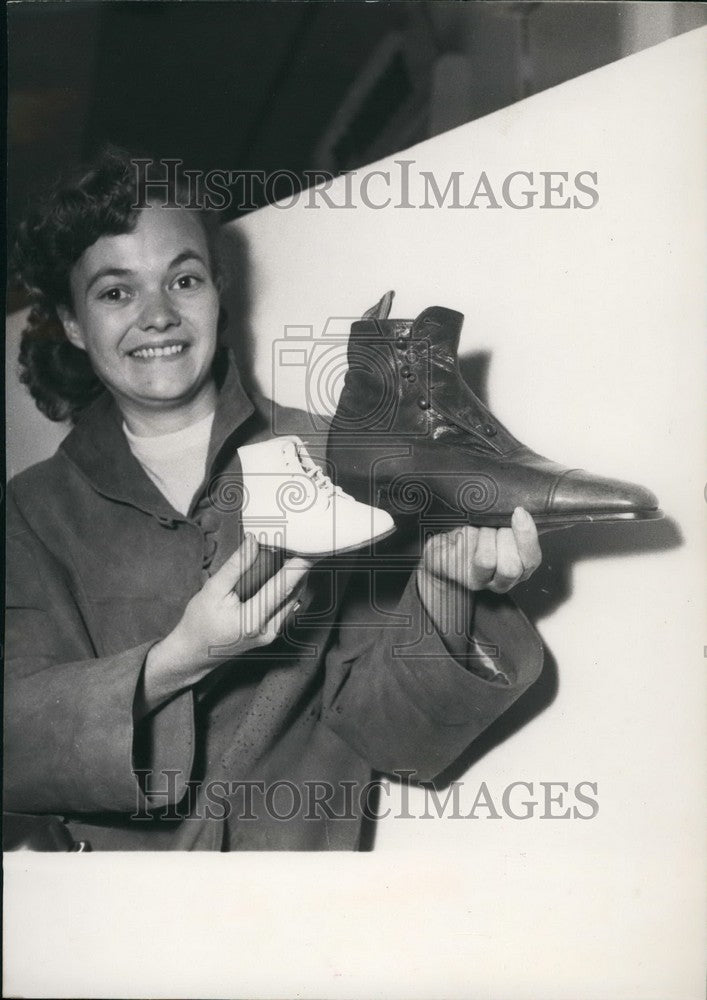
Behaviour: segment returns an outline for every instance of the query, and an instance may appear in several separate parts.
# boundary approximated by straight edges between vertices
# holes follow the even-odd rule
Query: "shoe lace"
[[[336,495],[343,496],[344,494],[341,488],[334,484],[330,478],[323,471],[320,466],[313,461],[306,448],[304,442],[295,444],[297,455],[303,471],[312,481],[317,489],[323,493],[326,497],[330,498]]]

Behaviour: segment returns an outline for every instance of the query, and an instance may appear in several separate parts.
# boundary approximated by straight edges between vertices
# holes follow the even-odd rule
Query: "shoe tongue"
[[[319,469],[321,473],[321,466],[310,455],[303,441],[299,437],[287,438],[288,452],[305,472]]]
[[[299,449],[302,447],[302,443],[298,438],[290,437],[279,438],[279,443],[288,456],[293,457],[298,461],[300,460],[300,453]]]

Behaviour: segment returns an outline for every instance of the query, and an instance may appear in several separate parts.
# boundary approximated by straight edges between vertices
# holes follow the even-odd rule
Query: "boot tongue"
[[[363,313],[362,319],[387,319],[390,313],[395,292],[388,290],[376,304]]]

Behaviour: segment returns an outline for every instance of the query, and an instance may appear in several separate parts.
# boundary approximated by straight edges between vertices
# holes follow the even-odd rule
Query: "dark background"
[[[263,2],[82,2],[17,2],[8,7],[9,61],[8,217],[10,233],[35,191],[70,165],[90,157],[107,141],[150,155],[180,156],[190,167],[265,171],[325,169],[335,173],[366,163],[707,21],[707,10],[700,4],[647,3],[481,2]]]

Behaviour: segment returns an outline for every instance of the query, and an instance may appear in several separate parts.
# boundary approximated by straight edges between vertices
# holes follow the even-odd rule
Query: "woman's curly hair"
[[[106,389],[95,373],[86,352],[69,343],[56,307],[72,308],[70,272],[83,253],[102,236],[122,235],[133,231],[137,221],[137,174],[132,157],[123,150],[108,147],[91,167],[71,182],[56,184],[39,206],[19,226],[12,262],[13,275],[24,288],[32,304],[22,335],[19,356],[20,379],[28,388],[40,411],[53,421],[76,421],[84,409]],[[213,229],[204,219],[214,267]]]

